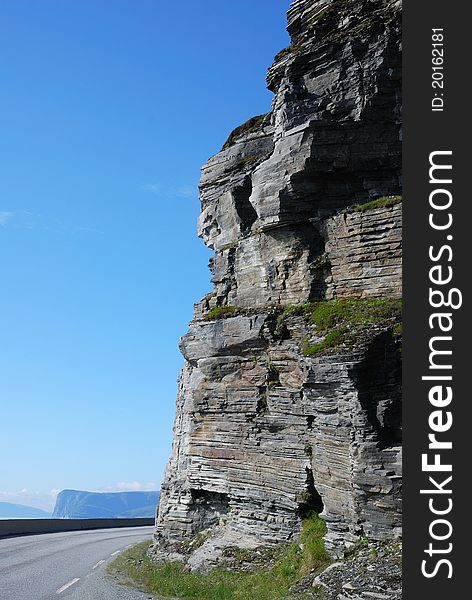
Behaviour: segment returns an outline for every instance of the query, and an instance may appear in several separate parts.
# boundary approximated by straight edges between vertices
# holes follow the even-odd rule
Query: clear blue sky
[[[210,253],[195,234],[199,206],[197,190],[200,166],[219,149],[231,130],[251,116],[269,111],[272,95],[265,88],[265,75],[275,53],[288,44],[285,15],[290,0],[211,0],[171,2],[160,0],[7,0],[0,2],[0,51],[2,59],[0,98],[0,499],[46,505],[51,489],[116,489],[160,484],[170,448],[178,371],[182,363],[177,344],[192,316],[193,303],[210,290],[208,263]]]

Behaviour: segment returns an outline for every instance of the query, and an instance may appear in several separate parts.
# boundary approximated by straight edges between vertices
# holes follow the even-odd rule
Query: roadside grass
[[[110,574],[117,576],[126,583],[133,585],[145,591],[166,598],[177,598],[185,600],[278,600],[287,595],[291,586],[304,576],[313,571],[321,571],[331,563],[324,546],[323,538],[327,530],[323,520],[314,513],[303,522],[300,540],[289,545],[281,547],[272,565],[265,568],[259,567],[251,571],[233,571],[223,568],[217,568],[206,574],[188,572],[182,564],[174,562],[163,565],[153,564],[147,553],[149,542],[142,543],[130,549],[118,557],[108,568]]]

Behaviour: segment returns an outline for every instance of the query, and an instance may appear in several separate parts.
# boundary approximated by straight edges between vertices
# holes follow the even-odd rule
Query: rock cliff
[[[217,559],[225,545],[254,546],[288,541],[299,533],[301,518],[312,510],[321,513],[328,526],[327,545],[334,554],[363,535],[376,539],[396,537],[401,533],[401,341],[400,313],[401,279],[400,2],[385,0],[295,0],[287,12],[291,45],[277,55],[266,80],[275,95],[271,113],[253,118],[232,133],[222,150],[203,167],[200,192],[202,206],[198,233],[215,253],[210,264],[214,290],[195,307],[195,316],[180,344],[186,362],[180,377],[173,448],[161,494],[153,552],[176,558],[185,556],[193,568]],[[189,552],[198,533],[200,542]]]

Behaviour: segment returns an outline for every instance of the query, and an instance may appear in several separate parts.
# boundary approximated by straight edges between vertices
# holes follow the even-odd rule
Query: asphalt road
[[[153,597],[117,584],[106,573],[106,564],[126,548],[150,538],[153,531],[153,527],[138,527],[48,534],[0,539],[0,600],[146,600]]]

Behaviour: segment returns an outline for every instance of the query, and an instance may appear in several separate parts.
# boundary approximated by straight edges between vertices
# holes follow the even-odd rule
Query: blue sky
[[[170,2],[162,0],[7,0],[0,3],[0,49],[2,60],[0,99],[0,500],[47,506],[57,489],[142,489],[159,486],[169,453],[178,372],[182,363],[177,344],[192,316],[193,303],[210,290],[208,263],[210,253],[196,235],[198,171],[207,158],[217,152],[232,129],[251,116],[269,111],[272,95],[265,88],[265,73],[276,52],[288,44],[285,22],[289,0],[213,0]]]

